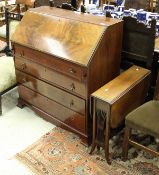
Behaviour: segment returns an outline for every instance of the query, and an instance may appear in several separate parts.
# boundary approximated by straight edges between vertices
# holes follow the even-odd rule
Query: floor
[[[6,93],[8,94],[3,95],[2,100],[2,109],[3,114],[0,118],[0,171],[0,175],[31,175],[31,172],[19,162],[15,160],[14,155],[24,149],[31,144],[37,140],[43,135],[50,130],[55,127],[54,125],[44,120],[35,114],[32,110],[27,107],[21,109],[16,106],[17,102],[18,95],[17,88],[16,88]]]

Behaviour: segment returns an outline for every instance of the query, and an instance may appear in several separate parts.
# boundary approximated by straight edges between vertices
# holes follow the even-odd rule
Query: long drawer
[[[80,81],[82,81],[86,78],[86,74],[83,67],[79,66],[76,65],[70,62],[66,61],[62,59],[56,58],[55,56],[46,54],[39,51],[32,50],[31,48],[28,48],[14,44],[15,57],[29,59],[27,60],[31,60],[47,67],[55,70],[58,72],[60,72],[76,79]]]
[[[58,119],[66,124],[68,124],[68,128],[70,126],[79,131],[83,133],[85,133],[85,118],[84,116],[69,109],[44,96],[21,85],[18,88],[20,98],[21,98],[30,104],[40,109]]]
[[[74,79],[64,75],[52,70],[53,69],[46,68],[46,67],[31,61],[23,58],[20,59],[20,58],[15,57],[15,64],[16,68],[22,71],[30,74],[45,81],[49,81],[48,82],[66,89],[70,91],[71,92],[76,93],[85,98],[86,96],[86,88],[84,83],[77,81]]]
[[[37,79],[32,76],[26,74],[20,71],[16,70],[17,79],[17,83],[18,82],[23,85],[33,90],[38,92],[43,95],[57,102],[70,109],[82,114],[85,114],[85,100],[81,99],[83,98],[76,97],[76,96],[66,92],[67,91],[62,90],[42,81]]]

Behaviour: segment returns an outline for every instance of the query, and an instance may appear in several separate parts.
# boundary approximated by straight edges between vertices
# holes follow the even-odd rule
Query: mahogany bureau
[[[19,99],[18,106],[22,107],[25,105],[29,105],[41,116],[57,125],[70,130],[80,135],[83,141],[90,141],[92,122],[89,111],[89,98],[90,94],[106,83],[111,80],[119,74],[122,37],[123,22],[119,20],[115,19],[95,16],[56,8],[43,6],[38,8],[32,9],[26,12],[24,16],[12,37],[12,43],[14,54],[17,80],[19,84],[18,88],[19,94]]]

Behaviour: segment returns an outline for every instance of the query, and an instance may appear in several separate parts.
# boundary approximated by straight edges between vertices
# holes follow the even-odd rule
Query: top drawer
[[[29,74],[32,75],[37,78],[46,81],[44,82],[48,82],[51,84],[62,87],[62,88],[66,89],[72,93],[78,94],[79,95],[85,98],[86,96],[86,87],[85,83],[81,82],[78,81],[74,79],[57,72],[45,67],[41,65],[26,59],[20,58],[15,57],[15,65],[17,69]]]
[[[67,61],[60,58],[54,57],[56,56],[49,55],[45,53],[21,46],[15,44],[14,47],[15,56],[21,58],[23,58],[31,60],[47,67],[55,70],[62,73],[72,77],[80,81],[84,81],[84,80],[86,77],[86,71],[81,67],[72,63]]]

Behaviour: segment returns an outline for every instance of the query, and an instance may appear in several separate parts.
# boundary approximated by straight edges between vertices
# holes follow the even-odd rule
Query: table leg
[[[105,157],[107,161],[108,164],[111,164],[111,162],[109,158],[109,144],[110,130],[110,109],[107,109],[106,123],[106,127],[105,140]]]
[[[123,148],[122,157],[123,161],[126,161],[128,157],[128,152],[129,140],[131,129],[127,127],[125,127],[124,138],[123,144]]]
[[[94,150],[95,150],[96,144],[96,99],[93,99],[93,134],[92,143],[92,147],[90,153],[91,155]]]

